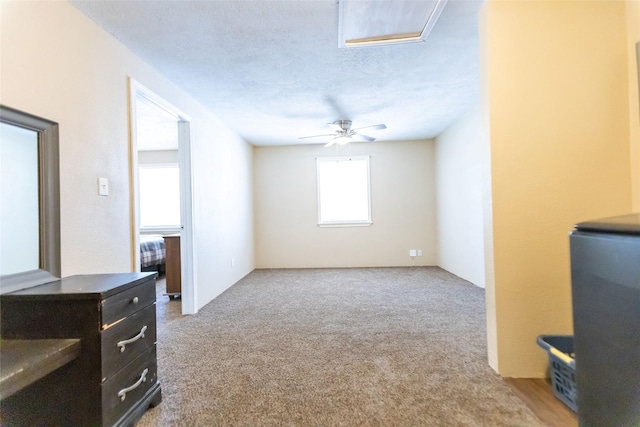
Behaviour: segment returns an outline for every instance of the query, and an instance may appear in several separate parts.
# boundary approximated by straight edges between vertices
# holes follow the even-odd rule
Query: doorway
[[[133,271],[156,270],[161,274],[166,274],[167,292],[172,304],[181,304],[180,310],[183,315],[196,313],[194,274],[190,139],[190,118],[172,105],[136,81],[130,78],[129,100],[130,104],[130,139],[131,143],[130,162],[132,215],[131,222]],[[167,251],[166,244],[171,245],[172,249]],[[159,256],[161,246],[163,256]],[[170,281],[172,289],[168,289]],[[147,250],[151,247],[157,250]]]

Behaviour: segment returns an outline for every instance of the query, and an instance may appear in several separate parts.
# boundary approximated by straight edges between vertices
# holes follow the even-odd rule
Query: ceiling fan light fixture
[[[355,139],[357,141],[374,141],[376,138],[357,132],[362,129],[376,130],[387,129],[386,125],[382,124],[371,125],[354,129],[351,128],[352,121],[348,120],[337,120],[332,123],[327,123],[335,132],[332,134],[313,135],[300,137],[297,139],[304,139],[331,136],[333,137],[324,147],[330,147],[336,144],[340,145],[344,145]]]
[[[352,140],[351,136],[340,136],[336,137],[334,142],[339,145],[344,145],[348,143]]]

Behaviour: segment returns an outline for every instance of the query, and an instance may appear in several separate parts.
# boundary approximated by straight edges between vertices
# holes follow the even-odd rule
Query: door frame
[[[131,255],[133,271],[140,271],[139,235],[140,221],[139,188],[137,139],[137,124],[136,103],[138,99],[143,99],[174,116],[178,127],[178,152],[179,156],[181,229],[180,233],[181,277],[181,292],[182,314],[193,314],[197,312],[197,287],[195,281],[195,260],[193,224],[193,210],[191,156],[190,127],[191,118],[134,79],[129,76],[129,111],[130,169],[130,180],[131,184],[130,195],[132,208],[130,213],[131,233]]]

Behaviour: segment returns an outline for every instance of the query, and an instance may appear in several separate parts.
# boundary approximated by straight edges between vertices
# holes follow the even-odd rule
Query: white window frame
[[[182,212],[180,212],[180,218],[178,224],[170,224],[158,226],[142,226],[142,216],[140,219],[141,224],[140,227],[140,231],[144,233],[170,233],[177,232],[181,231],[182,216]],[[154,169],[173,168],[178,169],[178,175],[181,180],[179,163],[142,163],[138,165],[138,173],[140,174],[140,169]],[[177,201],[180,202],[180,199]]]
[[[370,173],[370,156],[346,156],[342,157],[320,157],[316,158],[317,186],[318,220],[318,227],[346,227],[369,226],[372,224],[371,208],[371,196]],[[367,219],[363,220],[346,219],[337,221],[322,221],[321,213],[322,211],[321,182],[320,163],[352,161],[354,160],[360,161],[364,159],[366,166],[367,196]]]

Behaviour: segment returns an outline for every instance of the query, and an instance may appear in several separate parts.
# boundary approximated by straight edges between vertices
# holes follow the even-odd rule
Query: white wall
[[[195,201],[194,237],[197,247],[196,268],[200,294],[199,300],[207,303],[254,269],[253,188],[253,146],[242,142],[233,132],[219,122],[214,126],[192,128],[192,138],[201,139],[208,142],[199,145],[195,151],[192,148],[192,163],[195,172],[193,182]]]
[[[339,267],[436,265],[435,189],[434,178],[434,142],[427,141],[353,143],[339,148],[339,155],[370,155],[372,212],[373,225],[369,227],[318,228],[316,173],[316,157],[336,156],[335,148],[325,148],[321,145],[272,147],[256,147],[254,156],[255,222],[256,268]],[[423,256],[411,260],[408,249],[423,249]]]
[[[196,307],[201,307],[253,269],[253,232],[251,186],[252,148],[201,105],[160,75],[108,34],[66,2],[1,2],[0,36],[2,40],[0,100],[5,105],[58,122],[60,126],[61,198],[61,241],[62,275],[133,271],[129,166],[128,77],[133,78],[191,117],[191,134],[195,236]],[[111,195],[101,198],[97,193],[97,177],[108,177]],[[228,261],[231,256],[237,257],[234,269]]]
[[[438,265],[444,269],[481,287],[485,285],[483,226],[482,197],[482,135],[480,123],[480,110],[477,108],[467,113],[436,138],[436,172],[438,235]]]

